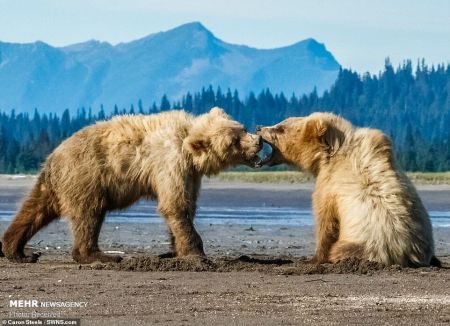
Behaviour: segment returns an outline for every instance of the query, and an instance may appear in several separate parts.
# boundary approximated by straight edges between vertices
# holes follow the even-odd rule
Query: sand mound
[[[283,271],[283,274],[292,275],[317,274],[343,274],[347,273],[356,274],[371,274],[377,271],[383,270],[387,267],[379,263],[371,261],[362,260],[355,258],[350,258],[339,262],[335,264],[310,264],[306,262],[302,261],[298,262],[295,266],[287,268]]]
[[[250,272],[254,271],[273,274],[292,275],[319,274],[342,274],[346,273],[357,274],[371,274],[383,270],[398,270],[403,269],[399,266],[394,266],[386,267],[381,264],[374,262],[361,260],[354,258],[348,259],[335,264],[315,264],[309,263],[306,257],[295,258],[291,257],[257,257],[241,256],[235,259],[225,258],[200,258],[196,257],[188,258],[163,258],[156,256],[146,256],[126,259],[119,263],[94,263],[80,268],[93,269],[100,269],[130,271],[165,271],[219,272],[237,272],[241,271]]]

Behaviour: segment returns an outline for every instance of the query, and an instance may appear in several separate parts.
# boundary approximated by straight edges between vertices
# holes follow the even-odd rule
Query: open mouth
[[[255,168],[260,168],[265,165],[269,163],[272,159],[274,155],[275,151],[275,147],[269,142],[263,139],[263,146],[261,150],[256,157],[257,159],[255,162]]]

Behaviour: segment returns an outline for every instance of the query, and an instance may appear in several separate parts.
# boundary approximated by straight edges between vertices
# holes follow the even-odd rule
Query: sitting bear
[[[396,166],[391,141],[381,131],[367,128],[355,128],[345,119],[329,113],[314,113],[309,116],[289,118],[271,127],[257,128],[257,133],[272,146],[273,152],[265,158],[262,163],[270,165],[286,163],[311,172],[316,178],[316,186],[313,195],[313,209],[315,217],[316,237],[316,253],[313,261],[320,263],[325,262],[335,262],[351,257],[380,262],[385,265],[398,264],[404,266],[426,266],[440,263],[434,256],[434,247],[431,223],[427,212],[411,182]]]
[[[172,248],[176,256],[204,255],[202,240],[193,225],[197,199],[203,175],[212,175],[233,165],[244,164],[254,167],[259,161],[257,154],[262,148],[262,138],[247,132],[242,125],[230,118],[222,109],[214,108],[209,112],[195,117],[183,111],[172,111],[146,116],[142,115],[118,116],[108,121],[100,122],[82,129],[63,142],[49,155],[38,178],[37,182],[3,237],[3,251],[6,257],[15,262],[36,262],[37,255],[28,256],[24,255],[24,246],[35,233],[58,217],[67,217],[71,224],[74,237],[73,259],[80,263],[119,261],[121,257],[105,255],[98,248],[98,236],[107,211],[126,208],[142,198],[158,200],[158,209],[167,222],[172,240]]]

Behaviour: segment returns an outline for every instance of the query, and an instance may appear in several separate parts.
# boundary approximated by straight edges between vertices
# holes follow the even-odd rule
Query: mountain
[[[121,108],[141,100],[147,105],[159,100],[166,93],[170,99],[175,99],[189,91],[196,92],[207,86],[236,89],[245,95],[252,91],[257,92],[268,87],[274,92],[284,91],[288,96],[293,92],[300,94],[312,91],[315,86],[319,93],[330,87],[335,80],[339,69],[338,63],[324,45],[311,38],[289,46],[272,49],[259,49],[227,43],[217,38],[199,22],[185,24],[165,32],[156,33],[128,43],[113,45],[95,40],[63,47],[54,47],[42,42],[22,44],[0,42],[0,110],[33,111],[35,107],[46,112],[61,112],[66,108],[75,109],[83,106],[96,108],[102,103],[108,111],[116,104]]]

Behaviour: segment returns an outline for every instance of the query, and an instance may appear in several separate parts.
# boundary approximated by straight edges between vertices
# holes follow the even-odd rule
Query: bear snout
[[[248,136],[247,141],[248,146],[249,150],[259,152],[262,148],[264,144],[264,141],[262,136],[256,134],[248,133],[247,136]]]
[[[261,136],[261,141],[264,142],[264,140],[271,142],[272,141],[271,132],[271,127],[267,127],[258,125],[256,128],[256,136],[257,134],[260,138]]]
[[[264,144],[262,136],[258,135],[254,136],[257,137],[256,143],[257,143],[258,152],[262,150]]]

